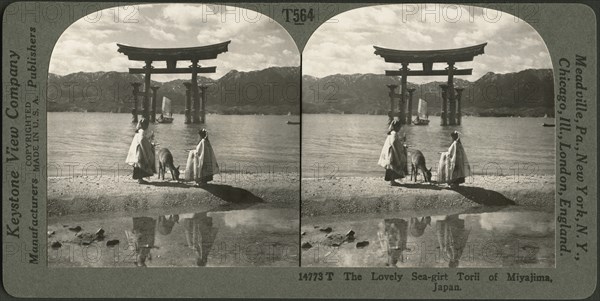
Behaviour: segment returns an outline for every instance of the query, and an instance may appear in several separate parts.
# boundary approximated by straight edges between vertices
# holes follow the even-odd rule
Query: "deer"
[[[424,181],[427,182],[431,182],[431,168],[429,169],[426,168],[426,163],[425,158],[422,152],[418,150],[416,150],[412,152],[411,163],[411,180],[413,180],[413,176],[416,183],[417,179],[417,178],[419,170],[423,173]]]
[[[180,173],[179,168],[180,166],[175,167],[173,161],[173,157],[170,151],[166,148],[161,148],[158,153],[159,167],[158,174],[158,178],[164,180],[164,176],[167,168],[169,169],[173,180],[179,181],[179,177]]]

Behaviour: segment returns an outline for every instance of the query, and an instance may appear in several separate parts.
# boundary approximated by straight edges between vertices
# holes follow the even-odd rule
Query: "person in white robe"
[[[207,130],[203,129],[199,131],[200,141],[195,149],[190,151],[188,156],[184,178],[187,181],[195,181],[200,186],[205,184],[213,180],[213,175],[217,174],[220,172],[216,157],[208,137]]]
[[[138,183],[143,184],[148,183],[143,179],[146,177],[150,177],[156,173],[155,160],[155,149],[153,144],[151,143],[152,135],[148,130],[149,124],[149,120],[146,118],[141,118],[138,123],[136,133],[133,138],[128,153],[126,160],[126,163],[134,167],[133,175],[133,179],[138,180]]]
[[[403,178],[408,174],[407,161],[407,152],[404,139],[400,135],[401,124],[399,120],[395,119],[390,122],[388,134],[383,146],[378,163],[382,167],[386,169],[384,180],[390,182],[390,185],[395,186],[400,184],[394,180]]]
[[[460,184],[464,183],[467,176],[471,176],[470,166],[465,152],[457,131],[450,134],[453,141],[447,152],[442,152],[438,166],[438,182],[448,184],[449,188],[456,189]]]

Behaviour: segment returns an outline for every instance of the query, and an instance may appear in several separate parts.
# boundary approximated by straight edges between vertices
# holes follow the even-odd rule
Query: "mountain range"
[[[197,81],[208,86],[207,112],[222,114],[300,114],[300,67],[272,67],[261,70],[245,72],[233,70],[216,80],[200,76]],[[473,82],[455,77],[454,86],[464,88],[461,102],[463,115],[492,116],[554,116],[554,96],[552,69],[528,69],[519,72],[500,74],[490,72]],[[399,78],[378,74],[338,74],[319,78],[308,75],[302,76],[302,113],[387,114],[389,108],[389,91],[386,84],[399,84]],[[48,81],[48,111],[130,112],[133,105],[132,82],[143,82],[143,75],[132,75],[126,72],[80,72],[61,76],[50,73]],[[415,114],[419,97],[427,101],[430,115],[438,115],[441,110],[441,80],[422,84],[408,83],[408,87],[416,89],[413,96],[413,110]],[[157,110],[159,112],[162,96],[172,99],[172,108],[175,113],[184,113],[186,88],[182,84],[190,80],[178,79],[166,82],[152,81],[152,86],[159,86]],[[140,109],[143,96],[139,96],[137,101]]]
[[[490,72],[473,82],[458,78],[454,78],[454,86],[463,88],[461,102],[463,115],[490,116],[554,116],[554,98],[553,77],[551,69],[528,69],[519,72],[502,74],[498,74]],[[400,84],[399,78],[376,74],[337,74],[321,78],[317,78],[309,75],[303,75],[303,113],[334,113],[357,114],[387,114],[390,107],[389,89],[386,84]],[[446,82],[438,81],[421,84],[410,83],[409,77],[408,87],[417,89],[413,95],[413,114],[416,114],[417,103],[419,98],[428,101],[429,115],[439,115],[442,101],[440,85]],[[398,87],[395,92],[400,93]]]
[[[226,114],[300,114],[299,82],[300,74],[300,67],[273,67],[262,70],[245,72],[233,70],[216,80],[205,77],[198,76],[198,83],[208,85],[207,96],[207,111],[211,113]],[[126,72],[111,72],[80,72],[61,76],[54,74],[49,74],[47,95],[48,105],[48,111],[126,112],[130,112],[134,104],[132,82],[144,83],[143,75],[133,75]],[[190,80],[178,79],[166,82],[151,81],[151,86],[159,87],[157,94],[157,111],[160,111],[163,96],[169,97],[172,101],[172,110],[176,113],[183,113],[185,109],[186,90],[183,83]],[[138,96],[138,108],[140,110],[143,96]]]

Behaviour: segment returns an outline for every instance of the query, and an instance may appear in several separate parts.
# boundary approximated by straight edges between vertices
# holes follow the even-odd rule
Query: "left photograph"
[[[277,22],[258,12],[230,6],[195,4],[149,4],[114,7],[92,13],[74,22],[61,36],[55,45],[49,67],[48,90],[48,167],[48,265],[54,267],[298,266],[299,262],[300,106],[300,54],[291,36]]]

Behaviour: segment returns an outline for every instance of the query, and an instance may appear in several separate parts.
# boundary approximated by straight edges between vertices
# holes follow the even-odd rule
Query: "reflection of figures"
[[[465,220],[458,217],[460,216],[456,215],[445,216],[447,217],[443,220],[436,221],[436,231],[441,252],[446,255],[449,260],[449,267],[458,267],[460,259],[467,242],[470,231],[465,229]]]
[[[135,265],[141,267],[146,267],[146,259],[151,259],[150,250],[154,248],[155,238],[156,220],[149,217],[133,217],[133,228],[131,232],[125,231],[129,243],[134,249],[134,253],[136,258]]]
[[[470,176],[471,172],[468,160],[457,131],[454,131],[451,135],[453,142],[447,152],[441,153],[438,169],[438,181],[447,183],[453,189],[458,187],[458,185],[465,182],[465,177]]]
[[[213,180],[213,175],[218,174],[219,172],[219,168],[213,149],[209,140],[207,131],[203,129],[199,131],[200,141],[195,150],[190,150],[188,158],[184,177],[188,182],[193,180],[200,185]]]
[[[202,213],[188,214],[184,214],[180,215],[184,229],[187,245],[190,248],[194,249],[197,257],[196,262],[197,266],[206,266],[208,259],[208,255],[216,237],[217,229],[213,227],[212,217],[208,217],[206,212],[200,212]]]
[[[179,215],[170,215],[166,216],[159,216],[158,219],[158,227],[157,231],[162,235],[167,235],[171,233],[173,227],[174,227],[175,223],[178,223],[179,219]]]
[[[142,178],[151,176],[156,172],[155,167],[155,155],[154,146],[150,143],[151,135],[147,132],[149,125],[149,120],[146,118],[141,118],[138,123],[136,133],[132,140],[126,161],[130,165],[132,165],[134,169],[133,174],[133,178],[138,180],[139,184],[148,183]]]
[[[403,138],[400,135],[401,124],[399,120],[395,119],[390,122],[388,135],[381,152],[378,164],[386,169],[385,180],[390,182],[392,186],[400,185],[394,180],[403,178],[408,174],[407,161],[407,152],[405,147]]]
[[[418,237],[422,236],[425,230],[428,225],[431,225],[431,218],[432,217],[429,216],[425,217],[421,217],[420,219],[417,217],[411,217],[409,221],[409,231],[410,235],[414,237]]]
[[[404,262],[403,251],[407,249],[407,238],[408,222],[403,219],[386,219],[380,223],[379,228],[378,235],[381,246],[383,250],[387,250],[388,259],[387,266],[396,266],[397,261]]]

